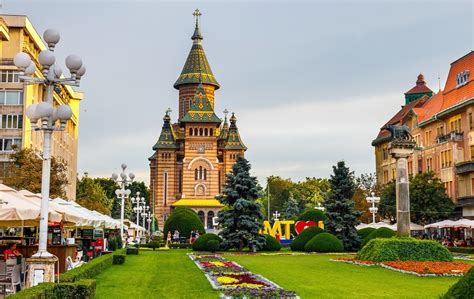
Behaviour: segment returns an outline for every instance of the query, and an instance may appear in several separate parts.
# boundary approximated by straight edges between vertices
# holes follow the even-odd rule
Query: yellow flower
[[[242,283],[237,286],[241,287],[254,288],[261,288],[265,286],[258,284],[246,283]]]
[[[225,276],[220,276],[222,277],[218,277],[217,280],[220,284],[230,284],[238,282],[240,280],[231,277]]]
[[[226,265],[222,262],[214,261],[209,263],[211,263],[211,264],[217,267],[222,267]]]

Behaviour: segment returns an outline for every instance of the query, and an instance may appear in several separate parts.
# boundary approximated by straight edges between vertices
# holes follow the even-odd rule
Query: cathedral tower
[[[230,119],[230,126],[227,121],[227,110],[223,111],[225,115],[223,122],[216,114],[214,108],[214,93],[220,86],[214,77],[202,47],[202,37],[199,25],[200,11],[196,10],[193,14],[196,20],[192,47],[182,71],[174,86],[179,92],[179,104],[178,122],[171,124],[170,108],[166,111],[160,136],[153,148],[154,154],[149,158],[150,164],[150,184],[155,213],[160,228],[163,228],[165,221],[174,208],[182,206],[191,208],[197,213],[206,228],[211,231],[214,227],[213,219],[222,206],[216,198],[221,192],[227,174],[232,168],[238,157],[244,155],[246,148],[241,139],[236,125],[237,119],[233,113]]]

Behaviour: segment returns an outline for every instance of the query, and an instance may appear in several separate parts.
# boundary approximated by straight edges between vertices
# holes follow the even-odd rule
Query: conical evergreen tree
[[[357,233],[356,226],[361,222],[357,219],[362,213],[354,209],[355,204],[352,198],[355,192],[355,187],[354,174],[346,166],[344,161],[339,161],[336,166],[333,166],[333,173],[329,180],[331,187],[331,191],[327,199],[325,200],[324,205],[328,219],[326,223],[326,230],[335,235],[343,242],[345,250],[353,251],[359,249],[360,239]]]
[[[286,203],[285,204],[285,217],[286,219],[290,219],[299,215],[300,214],[300,210],[298,202],[294,199],[292,192],[290,192],[289,195],[289,197]]]
[[[240,157],[234,165],[231,172],[227,176],[226,183],[223,190],[223,195],[216,197],[220,202],[225,205],[224,209],[218,213],[218,220],[222,228],[219,234],[223,238],[222,245],[225,249],[236,248],[240,251],[247,246],[254,251],[263,248],[265,241],[265,237],[259,233],[264,216],[261,210],[261,205],[256,201],[259,196],[260,191],[256,177],[251,177],[249,172],[251,167],[248,161],[244,158]]]

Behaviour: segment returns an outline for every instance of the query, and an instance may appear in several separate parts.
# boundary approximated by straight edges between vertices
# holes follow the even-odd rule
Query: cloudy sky
[[[414,86],[418,74],[422,71],[433,91],[439,91],[438,76],[443,88],[450,63],[474,49],[473,1],[211,1],[207,2],[117,1],[42,1],[2,0],[2,13],[27,15],[40,34],[49,27],[60,30],[62,38],[57,50],[60,59],[73,52],[82,56],[87,68],[81,87],[86,94],[81,106],[79,152],[79,173],[87,172],[93,176],[108,176],[124,162],[143,180],[148,181],[148,158],[160,133],[164,111],[171,106],[173,120],[177,118],[178,92],[172,86],[181,71],[190,48],[194,23],[192,13],[197,6],[202,12],[203,45],[215,76],[222,87],[216,93],[216,111],[220,114],[226,108],[236,113],[241,136],[248,147],[247,156],[253,166],[253,172],[262,180],[270,174],[300,180],[308,176],[328,177],[335,161],[344,159],[357,174],[374,171],[374,154],[370,144],[381,125],[397,111],[404,102],[403,93]]]

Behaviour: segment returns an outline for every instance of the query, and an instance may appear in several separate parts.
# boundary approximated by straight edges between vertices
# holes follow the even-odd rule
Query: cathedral
[[[194,209],[207,229],[213,229],[213,219],[222,206],[215,197],[221,193],[226,177],[226,173],[230,172],[238,157],[243,156],[247,148],[241,140],[237,126],[237,119],[233,112],[227,120],[227,110],[224,111],[224,120],[218,117],[214,110],[215,98],[214,94],[220,87],[211,70],[202,45],[203,38],[200,31],[199,22],[200,13],[198,9],[193,14],[196,20],[191,49],[181,73],[173,87],[179,91],[178,105],[179,110],[177,122],[172,124],[169,108],[165,113],[161,133],[153,148],[154,154],[149,158],[150,164],[150,185],[155,215],[161,229],[164,223],[175,207],[186,207]]]

